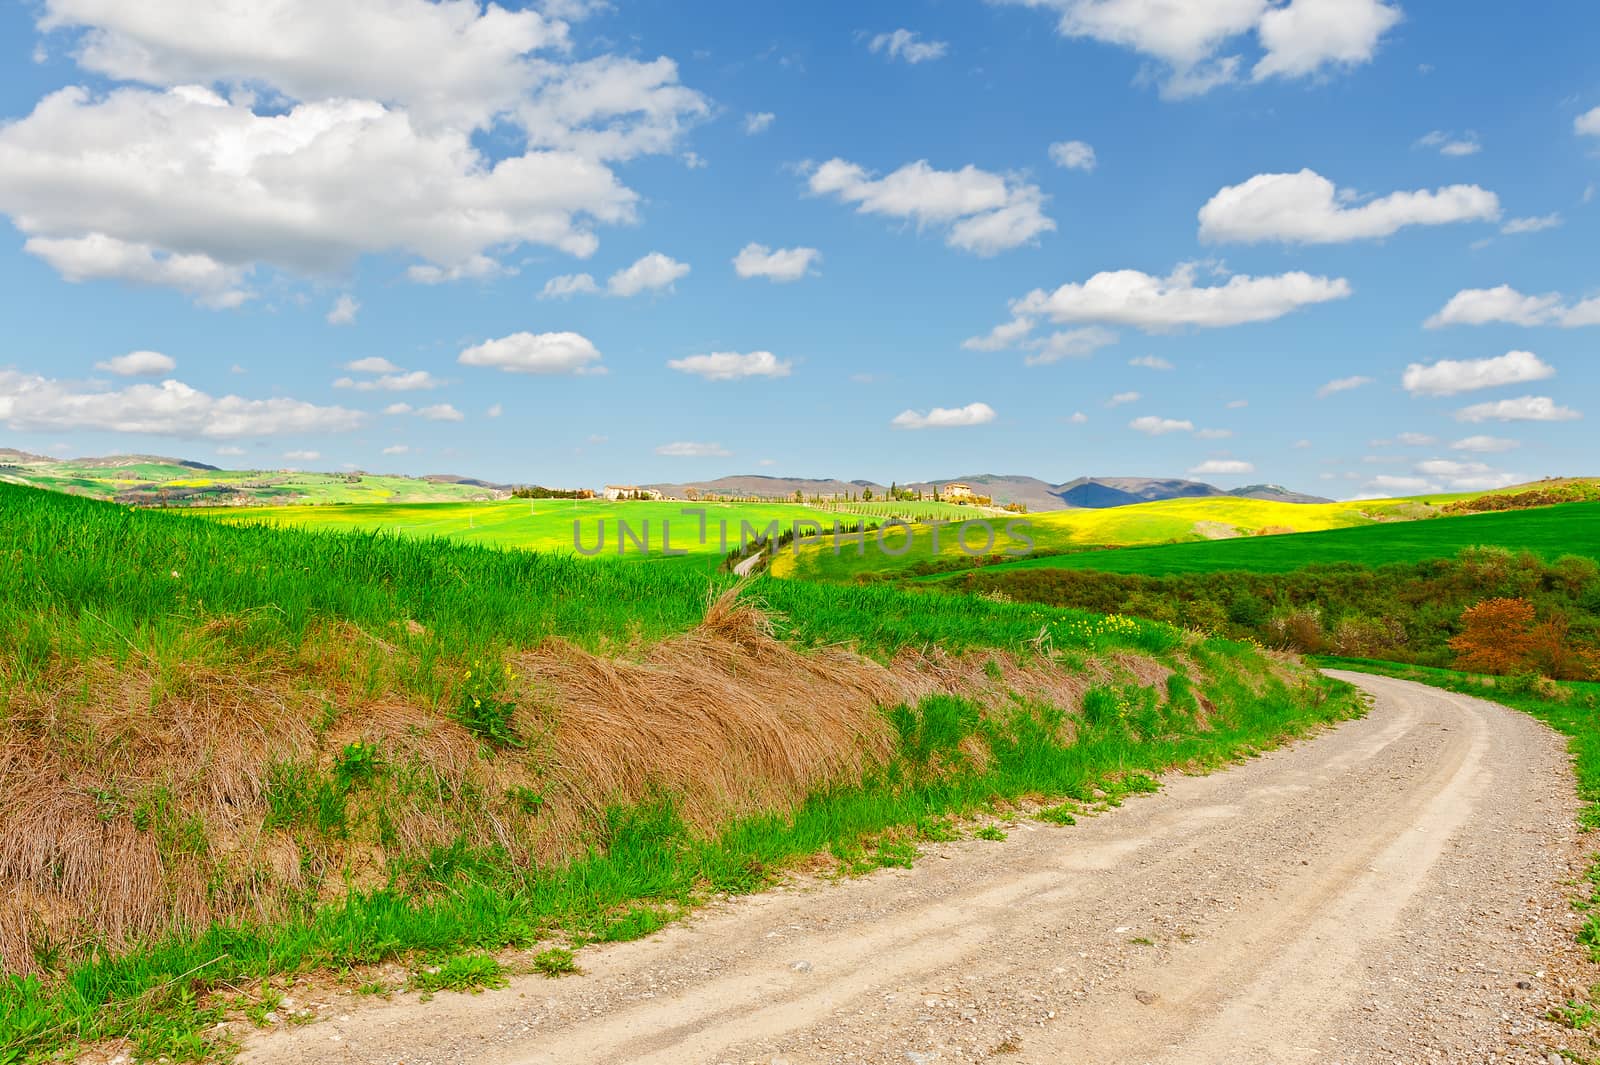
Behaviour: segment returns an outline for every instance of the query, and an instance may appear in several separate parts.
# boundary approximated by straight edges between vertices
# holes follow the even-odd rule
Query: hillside
[[[286,469],[226,470],[194,461],[161,456],[125,455],[63,460],[12,451],[0,452],[0,481],[31,486],[127,504],[153,506],[253,506],[342,503],[412,503],[505,498],[511,487],[450,475],[433,475],[419,478],[358,472],[322,473]]]
[[[493,952],[509,949],[549,972],[571,971],[573,945],[647,935],[711,894],[749,892],[823,851],[848,870],[911,862],[916,837],[949,838],[960,815],[1026,802],[1111,800],[1155,785],[1148,772],[1240,757],[1356,711],[1347,688],[1239,645],[1196,639],[1166,625],[964,597],[760,580],[747,588],[679,567],[626,565],[405,538],[245,527],[0,484],[0,607],[0,820],[0,1046],[30,1060],[127,1037],[141,1056],[195,1059],[215,1054],[228,1024],[275,1023],[284,983],[311,969],[351,988],[401,966],[414,989],[481,986],[507,971]]]

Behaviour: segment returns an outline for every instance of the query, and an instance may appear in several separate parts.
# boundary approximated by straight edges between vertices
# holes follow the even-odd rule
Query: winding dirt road
[[[331,995],[317,1011],[333,1020],[252,1038],[243,1060],[255,1063],[483,1063],[487,1065],[904,1062],[1012,1061],[1054,1065],[1560,1061],[1586,1038],[1540,1016],[1595,978],[1579,959],[1568,898],[1582,861],[1573,824],[1577,806],[1563,741],[1530,718],[1496,705],[1395,680],[1341,673],[1376,696],[1369,716],[1211,777],[1169,777],[1162,792],[1068,828],[1023,823],[1003,843],[972,840],[933,846],[916,867],[838,883],[811,882],[711,905],[690,920],[644,941],[583,951],[581,978],[521,978],[507,991],[370,1005]]]

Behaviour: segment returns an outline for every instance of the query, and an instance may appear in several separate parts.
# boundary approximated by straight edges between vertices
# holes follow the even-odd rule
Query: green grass
[[[1530,550],[1551,559],[1568,553],[1600,557],[1600,503],[1574,503],[1542,508],[1384,523],[1337,530],[1100,551],[1065,555],[1033,557],[985,568],[985,573],[1033,569],[1077,569],[1150,575],[1235,571],[1286,572],[1317,563],[1352,562],[1368,566],[1451,557],[1467,546],[1501,546],[1515,550]]]
[[[757,891],[791,864],[828,851],[866,856],[876,867],[911,861],[907,838],[948,833],[952,819],[1023,801],[1114,802],[1171,765],[1214,766],[1353,712],[1349,693],[1331,682],[1283,683],[1250,646],[1190,639],[1168,625],[959,596],[757,580],[742,593],[777,614],[780,632],[799,645],[848,643],[884,659],[907,650],[1017,655],[1043,666],[1081,670],[1110,652],[1139,651],[1186,671],[1214,708],[1204,720],[1186,683],[1144,689],[1123,676],[1091,690],[1076,728],[1066,729],[1065,710],[1017,696],[989,710],[947,695],[884,710],[897,746],[859,778],[816,789],[795,805],[691,831],[668,796],[586,820],[563,861],[531,862],[516,831],[542,816],[538,736],[506,731],[503,713],[471,714],[457,697],[500,699],[510,681],[463,685],[462,670],[496,665],[552,636],[626,657],[702,621],[710,597],[733,583],[679,567],[629,564],[368,533],[321,533],[228,524],[0,484],[0,629],[13,637],[0,646],[0,745],[45,755],[82,748],[106,782],[94,799],[103,817],[148,835],[172,861],[195,861],[220,885],[231,855],[166,785],[117,777],[116,765],[137,758],[139,721],[161,722],[170,701],[193,698],[194,671],[209,670],[223,696],[266,692],[262,713],[299,713],[269,702],[285,694],[313,698],[307,729],[324,730],[349,706],[388,700],[469,723],[482,743],[470,756],[518,785],[502,797],[478,785],[449,791],[400,749],[339,738],[316,760],[263,765],[258,816],[307,854],[365,854],[383,847],[396,808],[426,798],[418,812],[450,823],[484,809],[515,832],[431,845],[359,876],[335,863],[267,925],[242,917],[118,947],[77,939],[33,944],[47,978],[0,977],[0,1063],[38,1060],[104,1039],[131,1038],[142,1056],[189,1060],[219,1051],[206,1034],[222,1019],[262,1004],[241,992],[312,970],[351,974],[351,985],[372,980],[362,967],[397,960],[452,987],[496,979],[482,958],[560,938],[573,943],[644,936],[712,893]],[[79,726],[73,708],[103,703],[100,677],[118,697],[122,671],[154,678],[119,720],[128,744],[111,760]],[[268,690],[287,672],[296,687]]]
[[[432,482],[418,478],[391,475],[322,473],[280,470],[201,470],[174,464],[135,462],[118,467],[69,461],[0,469],[0,480],[104,499],[138,500],[143,503],[183,505],[202,500],[248,499],[259,504],[301,502],[315,504],[389,503],[487,499],[492,490],[470,485]]]
[[[626,914],[676,912],[713,892],[754,892],[795,860],[830,849],[877,851],[880,865],[908,860],[887,833],[1036,796],[1088,800],[1125,791],[1123,779],[1180,765],[1214,767],[1359,711],[1347,687],[1327,681],[1296,691],[1258,673],[1259,660],[1242,647],[1219,645],[1198,651],[1216,669],[1209,690],[1217,710],[1204,727],[1183,707],[1169,707],[1141,726],[1128,716],[1081,728],[1072,743],[1059,740],[1060,709],[1021,702],[1011,714],[996,719],[959,700],[940,698],[903,710],[898,725],[907,738],[899,754],[856,785],[818,791],[792,811],[740,819],[708,838],[689,832],[669,803],[612,812],[608,837],[583,858],[555,868],[530,867],[512,854],[486,852],[463,864],[437,892],[417,897],[394,884],[305,910],[271,926],[246,922],[219,926],[71,963],[52,981],[0,977],[0,1062],[38,1061],[70,1047],[127,1036],[170,1057],[191,1061],[216,1050],[201,1035],[230,1013],[232,999],[215,991],[316,968],[351,969],[410,955],[421,956],[413,987],[469,990],[501,983],[504,969],[492,952],[530,944],[557,928],[586,939],[616,939],[656,930],[660,920],[627,921]],[[532,967],[551,976],[573,971],[573,955],[557,948],[535,956]],[[989,752],[981,768],[963,758],[961,751],[975,741]],[[1128,690],[1115,699],[1144,703],[1144,695]],[[1004,837],[998,830],[979,831],[980,838]]]

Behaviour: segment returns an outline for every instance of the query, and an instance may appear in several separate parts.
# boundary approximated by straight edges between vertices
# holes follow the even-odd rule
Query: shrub
[[[1534,604],[1519,598],[1496,598],[1485,600],[1467,609],[1462,616],[1463,631],[1448,642],[1456,656],[1456,669],[1465,671],[1510,674],[1527,668],[1533,643]]]

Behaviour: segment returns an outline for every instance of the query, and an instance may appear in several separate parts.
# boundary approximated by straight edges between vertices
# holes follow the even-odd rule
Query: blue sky
[[[976,473],[1191,475],[1227,486],[1269,480],[1341,498],[1595,472],[1600,201],[1600,10],[1560,1],[1512,18],[1501,4],[1310,0],[1220,0],[1165,8],[1148,0],[945,0],[888,6],[564,1],[503,7],[410,0],[279,3],[217,2],[202,20],[174,1],[45,0],[0,11],[0,272],[8,343],[0,359],[0,445],[55,454],[167,452],[230,466],[459,473],[560,485],[700,479],[740,472],[902,480]]]

